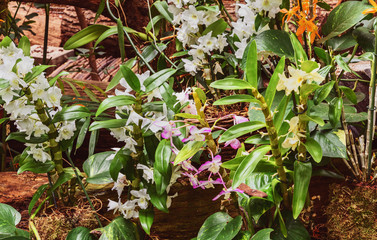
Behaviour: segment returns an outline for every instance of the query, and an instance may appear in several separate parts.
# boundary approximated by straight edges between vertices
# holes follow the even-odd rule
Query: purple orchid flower
[[[234,125],[249,121],[249,119],[245,117],[234,115],[233,114],[234,124]]]
[[[188,177],[190,182],[194,189],[198,188],[200,184],[199,180],[197,179],[197,175],[194,175],[191,173],[190,173],[185,172],[181,174]]]
[[[204,133],[208,133],[212,131],[211,130],[210,128],[205,128],[199,129],[195,126],[191,126],[189,130],[190,136],[188,138],[184,138],[182,141],[182,142],[193,141],[205,141],[205,137]]]
[[[242,190],[235,188],[237,189],[227,188],[229,189],[224,188],[223,191],[222,191],[214,198],[211,200],[215,201],[223,195],[224,195],[224,199],[230,199],[230,196],[231,192],[236,192],[243,193],[243,191]]]
[[[213,157],[212,161],[208,161],[201,165],[199,169],[198,168],[199,172],[201,172],[208,169],[211,173],[215,174],[219,172],[220,168],[221,163],[222,164],[221,160],[221,156],[219,155],[215,155],[217,156]]]
[[[163,130],[162,134],[161,132],[161,137],[165,139],[171,139],[172,137],[181,135],[181,133],[178,128],[176,128],[175,122],[171,121],[167,122],[168,121],[155,121],[153,124],[157,126],[162,128]]]
[[[226,141],[224,146],[227,147],[229,144],[233,149],[237,149],[241,147],[241,144],[239,140],[237,139],[231,139],[233,140]]]
[[[198,186],[202,188],[202,189],[214,187],[213,185],[216,184],[223,184],[223,185],[225,184],[223,180],[220,178],[218,178],[215,180],[210,179],[206,181],[199,181],[200,185]]]

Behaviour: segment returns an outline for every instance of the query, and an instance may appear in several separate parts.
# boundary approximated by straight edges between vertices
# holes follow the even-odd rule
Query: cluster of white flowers
[[[185,70],[193,75],[200,69],[202,69],[204,64],[207,63],[206,55],[210,55],[211,52],[217,50],[221,53],[223,51],[224,47],[228,45],[227,40],[224,33],[214,36],[211,31],[201,37],[200,30],[219,20],[220,12],[218,8],[208,8],[204,10],[199,10],[195,7],[196,1],[190,0],[168,0],[169,3],[174,3],[169,5],[168,9],[174,16],[173,23],[177,26],[177,39],[182,43],[184,47],[189,47],[190,49],[188,53],[193,59],[183,59]]]
[[[133,218],[138,218],[139,214],[138,209],[147,209],[149,205],[149,200],[151,199],[148,193],[146,187],[139,190],[130,190],[131,197],[130,195],[131,200],[128,200],[124,203],[122,203],[121,195],[125,187],[129,187],[132,183],[121,173],[119,173],[117,181],[114,184],[113,190],[117,190],[118,196],[118,202],[109,199],[108,211],[114,210],[114,214],[116,211],[120,211],[124,218],[128,219]],[[142,164],[137,164],[137,168],[143,171],[143,177],[147,182],[154,183],[153,170],[147,166]],[[166,192],[169,193],[171,187],[181,175],[180,167],[173,167],[173,170],[170,182],[166,189]],[[167,200],[166,205],[168,209],[171,205],[172,199],[178,196],[178,192],[173,195],[167,196]]]
[[[22,49],[17,48],[13,42],[8,47],[0,47],[0,79],[8,81],[4,88],[0,89],[0,97],[4,102],[3,107],[6,112],[10,114],[10,120],[15,121],[18,131],[26,133],[26,139],[30,139],[31,136],[40,137],[49,132],[49,128],[42,123],[35,109],[35,104],[38,100],[42,101],[48,114],[52,117],[61,109],[60,101],[62,96],[61,89],[55,86],[51,86],[43,73],[33,79],[29,79],[26,83],[24,79],[27,74],[31,73],[34,66],[34,60],[30,57],[24,55]],[[27,153],[33,156],[36,161],[44,162],[52,159],[48,152],[47,154],[48,142],[40,144],[30,144],[26,145],[31,148]],[[74,121],[65,121],[56,123],[58,134],[56,141],[68,140],[72,137],[76,128]],[[21,94],[22,90],[29,90],[33,99],[28,99],[26,95]]]

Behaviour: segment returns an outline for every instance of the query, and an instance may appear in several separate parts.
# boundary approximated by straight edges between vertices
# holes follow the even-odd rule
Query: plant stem
[[[261,109],[263,113],[265,118],[267,131],[270,138],[271,151],[275,160],[275,164],[277,165],[277,172],[280,179],[281,184],[281,188],[283,196],[283,202],[285,207],[289,209],[290,207],[288,193],[288,183],[286,173],[284,168],[283,163],[281,152],[279,147],[279,143],[276,129],[273,123],[273,118],[270,110],[264,98],[258,91],[256,88],[252,88],[251,91],[253,95],[260,103]]]
[[[48,44],[49,22],[50,4],[45,4],[45,15],[46,13],[45,22],[44,38],[43,53],[43,57],[42,64],[45,65],[47,64],[47,56]]]
[[[367,180],[370,177],[372,161],[371,162],[372,156],[372,145],[374,133],[375,113],[375,107],[376,85],[375,80],[376,82],[377,60],[377,20],[375,20],[374,24],[375,42],[373,59],[372,66],[371,68],[372,72],[369,90],[369,99],[368,120],[367,134],[366,145],[366,149],[365,154],[368,161],[368,169]]]

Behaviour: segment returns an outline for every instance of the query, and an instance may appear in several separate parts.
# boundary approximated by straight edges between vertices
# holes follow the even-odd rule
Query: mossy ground
[[[377,190],[375,187],[367,186],[350,186],[335,184],[330,185],[330,196],[331,200],[325,212],[328,218],[327,229],[328,227],[328,239],[334,239],[346,240],[350,239],[355,240],[377,240]]]

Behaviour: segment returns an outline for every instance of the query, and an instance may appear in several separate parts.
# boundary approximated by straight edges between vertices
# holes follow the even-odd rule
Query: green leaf
[[[338,158],[343,158],[347,159],[347,154],[345,145],[342,142],[338,136],[331,131],[318,131],[313,134],[313,139],[317,141],[321,147],[323,153],[323,157]]]
[[[301,119],[308,121],[312,121],[321,126],[324,126],[325,124],[324,120],[321,117],[317,116],[309,116],[305,114],[301,116]]]
[[[281,57],[285,56],[288,58],[293,59],[295,55],[294,56],[294,51],[290,38],[289,34],[287,32],[278,30],[267,30],[255,36],[255,40],[259,51],[267,51],[272,52]]]
[[[83,165],[83,169],[87,177],[86,181],[90,183],[97,184],[103,184],[112,182],[112,180],[109,171],[111,161],[106,158],[110,157],[110,156],[115,153],[112,151],[106,151],[108,152],[103,152],[95,154],[91,156],[85,161]]]
[[[279,213],[281,221],[283,218],[286,222],[284,229],[281,229],[281,227],[278,227],[271,235],[271,239],[274,240],[310,240],[311,238],[305,227],[301,222],[300,220],[296,220],[292,217],[292,213],[290,212],[283,212],[282,217]],[[282,231],[286,233],[283,237]]]
[[[110,28],[109,26],[94,24],[95,25],[91,25],[75,34],[65,43],[64,48],[66,50],[74,49],[85,45],[95,40],[101,36],[104,32]]]
[[[90,124],[91,119],[90,118],[89,116],[85,121],[81,128],[77,137],[76,146],[76,150],[81,147],[85,139],[86,133],[87,135],[88,128]]]
[[[90,229],[89,229],[85,227],[80,226],[73,229],[68,233],[66,240],[93,240],[93,239],[90,233]]]
[[[248,211],[251,218],[253,218],[257,224],[260,218],[260,217],[273,207],[275,206],[274,202],[265,198],[255,197],[250,197],[248,200],[247,205]]]
[[[172,168],[170,162],[170,160],[172,153],[170,140],[164,139],[159,143],[159,144],[155,153],[154,172],[154,178],[156,185],[156,190],[157,194],[161,195],[166,189],[170,182],[170,180],[172,172]],[[158,174],[155,173],[158,172]]]
[[[146,61],[146,62],[150,62],[151,61],[159,54],[159,51],[155,48],[157,47],[161,52],[166,49],[167,45],[166,45],[162,43],[158,43],[156,47],[156,45],[150,45],[146,46],[143,50],[142,55]]]
[[[144,209],[146,210],[140,209],[139,212],[139,217],[140,223],[144,231],[149,235],[150,235],[150,229],[153,223],[154,217],[154,213],[153,209]]]
[[[75,105],[67,107],[64,108],[60,111],[56,113],[52,121],[54,123],[64,121],[70,121],[85,118],[86,118],[92,115],[89,109],[80,105]]]
[[[308,137],[307,136],[305,143],[303,143],[307,150],[313,158],[315,162],[320,163],[322,159],[322,149],[318,142],[312,138]]]
[[[242,224],[242,217],[238,216],[233,219],[226,213],[222,212],[218,212],[213,214],[207,218],[202,226],[199,231],[197,238],[197,240],[230,240],[234,238],[237,234],[241,228]]]
[[[127,82],[128,84],[134,91],[139,92],[140,92],[140,82],[138,78],[134,72],[129,68],[127,66],[121,65],[120,68],[121,71],[123,76]]]
[[[178,113],[174,115],[177,117],[181,117],[187,119],[200,119],[200,116],[187,113]]]
[[[354,91],[348,87],[344,86],[339,86],[339,88],[345,95],[353,104],[357,104],[357,99],[356,95]]]
[[[196,154],[201,148],[205,143],[205,141],[191,141],[184,145],[184,146],[179,152],[176,157],[174,161],[174,163],[175,165],[180,163],[188,159]]]
[[[53,65],[39,65],[32,68],[32,72],[27,73],[25,76],[24,80],[27,84],[28,83],[33,80],[37,77],[48,68],[51,67],[55,66]]]
[[[96,113],[96,117],[106,110],[113,107],[120,106],[130,105],[136,103],[135,98],[131,96],[121,95],[117,96],[114,96],[107,98],[100,104]]]
[[[161,71],[157,72],[146,79],[143,83],[146,89],[145,92],[147,93],[152,91],[156,88],[163,84],[166,80],[176,73],[177,70],[169,68]]]
[[[375,37],[372,33],[371,34],[369,29],[364,27],[357,27],[352,33],[352,34],[353,35],[349,34],[355,42],[355,44],[357,43],[361,46],[364,51],[369,52],[374,52],[374,47],[375,43],[374,39]],[[355,38],[356,40],[356,41],[354,40]]]
[[[219,143],[222,143],[239,137],[246,134],[260,129],[264,127],[265,127],[265,123],[257,121],[247,121],[249,122],[244,122],[233,126],[231,127],[226,131],[222,134],[219,140]]]
[[[322,27],[322,32],[326,37],[322,38],[318,43],[322,43],[333,37],[337,36],[341,34],[362,20],[366,16],[362,12],[370,7],[362,2],[356,1],[348,1],[342,3],[330,12],[325,23]]]
[[[30,56],[30,43],[29,39],[25,36],[22,36],[20,40],[19,41],[18,48],[22,49],[25,56]]]
[[[350,68],[346,62],[345,63],[341,55],[336,55],[335,58],[335,60],[337,63],[341,68],[343,70],[346,72],[351,72],[360,78],[361,78],[361,76],[351,69]]]
[[[0,203],[0,221],[9,225],[15,226],[20,222],[21,218],[21,214],[15,209],[13,207],[6,204]],[[0,231],[1,233],[1,229]]]
[[[28,208],[28,212],[30,216],[31,214],[31,212],[33,208],[39,199],[49,186],[49,184],[45,184],[41,185],[33,195],[32,199],[29,204]]]
[[[118,85],[119,82],[123,75],[122,74],[121,70],[119,70],[114,76],[107,87],[105,91],[107,92],[109,91]],[[136,62],[136,58],[131,58],[124,63],[119,66],[124,66],[130,68],[130,69],[134,66]]]
[[[246,156],[240,156],[242,157],[237,157],[231,160],[223,162],[221,165],[221,167],[234,171],[236,171],[239,166],[243,160],[244,160]]]
[[[32,143],[34,144],[43,143],[49,140],[47,135],[43,135],[39,137],[37,137],[31,136],[28,140],[27,138],[26,140],[27,136],[25,132],[11,132],[6,139],[6,141],[15,140],[24,143]]]
[[[210,32],[212,32],[211,35],[212,37],[216,37],[224,32],[228,26],[228,25],[221,17],[220,19],[216,21],[211,24],[203,31],[202,36],[206,35]]]
[[[30,171],[34,173],[46,173],[50,171],[55,168],[55,165],[53,161],[47,161],[43,163],[44,162],[36,161],[32,157],[25,159],[25,160],[21,165],[17,172],[17,174],[19,174],[25,171]]]
[[[106,128],[110,129],[113,128],[117,128],[125,126],[127,119],[110,119],[112,120],[101,121],[97,121],[93,122],[89,128],[90,131],[94,131],[102,128]]]
[[[166,18],[165,19],[171,23],[172,23],[173,19],[173,14],[168,11],[168,7],[167,2],[158,0],[151,6],[155,6],[156,8],[160,13],[162,15]]]
[[[194,86],[193,91],[197,93],[198,96],[202,103],[203,104],[205,104],[207,99],[205,92],[200,88],[195,87]]]
[[[302,62],[307,61],[308,59],[307,55],[302,45],[297,38],[297,36],[293,33],[292,33],[288,36],[290,36],[290,40],[293,48],[294,50],[294,58],[297,66],[300,66]]]
[[[11,38],[7,36],[3,37],[5,38],[0,42],[0,47],[7,47],[13,42]]]
[[[253,89],[253,86],[248,82],[244,81],[240,79],[226,78],[228,79],[218,80],[216,81],[211,83],[210,85],[211,87],[226,90],[232,90],[249,89]]]
[[[138,238],[138,232],[137,234],[136,226],[129,220],[124,219],[122,216],[118,216],[120,217],[115,218],[112,222],[103,228],[100,229],[101,233],[102,231],[102,235],[99,240],[137,240]]]
[[[353,36],[353,32],[354,34],[356,30],[355,30],[351,33],[352,32],[339,36],[340,37],[335,37],[327,41],[327,45],[331,47],[334,51],[342,51],[352,47],[356,45],[357,43],[357,42]],[[374,35],[373,38],[374,40]]]
[[[335,127],[337,124],[339,122],[343,106],[343,99],[341,98],[336,97],[331,100],[329,104],[329,120],[332,126]]]
[[[239,94],[234,94],[236,95],[227,96],[218,100],[213,103],[213,105],[228,105],[237,103],[242,102],[260,102],[253,97],[249,95]]]
[[[323,49],[318,47],[314,47],[314,51],[318,58],[324,62],[326,66],[331,64],[331,61],[330,56],[327,51]]]
[[[249,45],[245,71],[246,78],[250,85],[257,89],[258,85],[258,61],[257,46],[255,40],[251,41]]]
[[[274,230],[270,228],[260,229],[256,234],[255,233],[251,239],[252,240],[270,240],[271,238],[270,239],[271,232],[275,231]]]
[[[118,18],[117,21],[117,25],[118,39],[118,43],[121,57],[121,61],[123,62],[126,56],[125,51],[124,35],[123,26],[122,22],[120,18]]]
[[[242,162],[237,169],[233,178],[233,181],[232,186],[234,190],[237,187],[246,180],[255,169],[259,162],[265,155],[265,154],[271,150],[271,147],[268,145],[264,145],[259,147],[253,151],[247,156],[245,158]]]
[[[318,63],[314,61],[310,60],[307,60],[301,63],[301,70],[306,71],[304,72],[309,73],[316,69],[320,67]]]
[[[327,97],[331,91],[335,83],[335,81],[330,81],[322,86],[318,89],[317,89],[313,98],[315,106],[316,105],[320,103],[327,98]]]
[[[269,144],[270,142],[269,138],[267,137],[265,138],[258,134],[256,134],[250,137],[245,140],[245,143],[250,144],[258,145],[265,144]]]
[[[285,56],[283,56],[280,60],[274,71],[274,72],[270,80],[266,90],[265,97],[266,102],[269,108],[271,108],[272,103],[275,96],[277,84],[278,84],[279,80],[280,79],[279,74],[283,74],[285,65]]]
[[[312,166],[310,162],[306,162],[295,161],[294,166],[294,190],[292,203],[292,207],[293,215],[294,219],[298,219],[297,218],[301,212],[305,204],[312,172]]]
[[[153,185],[148,187],[147,191],[150,196],[151,200],[150,200],[154,207],[158,208],[157,209],[166,213],[170,212],[169,211],[167,207],[167,195],[166,191],[161,194],[162,195],[157,194],[155,187]]]
[[[48,194],[52,194],[50,193],[56,190],[56,189],[62,185],[76,176],[74,172],[73,168],[69,167],[70,168],[65,168],[63,173],[61,174],[52,187],[48,190]]]

